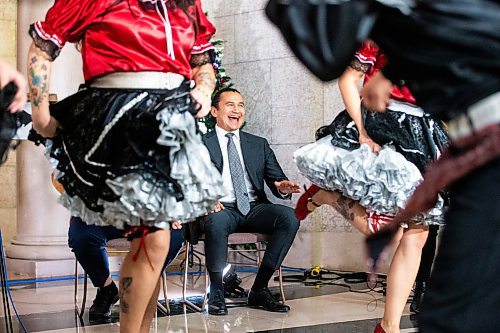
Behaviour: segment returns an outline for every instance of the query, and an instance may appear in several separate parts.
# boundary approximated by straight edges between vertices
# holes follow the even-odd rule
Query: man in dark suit
[[[293,208],[271,203],[264,192],[264,181],[273,194],[280,199],[290,199],[292,193],[300,192],[300,185],[289,181],[285,175],[266,139],[244,132],[239,130],[244,122],[245,116],[245,107],[242,95],[236,89],[226,88],[218,93],[213,100],[211,112],[216,119],[216,129],[202,137],[209,151],[212,162],[221,173],[228,195],[222,198],[215,211],[206,217],[203,224],[205,235],[206,263],[211,282],[208,313],[216,315],[224,315],[228,313],[224,298],[223,281],[222,273],[227,261],[227,246],[229,234],[236,232],[256,232],[270,235],[271,237],[253,285],[249,293],[248,305],[275,312],[287,312],[289,307],[277,301],[267,287],[268,283],[275,271],[280,266],[292,243],[299,227],[299,221],[295,218]]]

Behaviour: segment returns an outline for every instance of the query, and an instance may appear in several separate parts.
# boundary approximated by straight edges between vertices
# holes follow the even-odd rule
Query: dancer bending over
[[[387,62],[385,55],[371,42],[365,42],[355,55],[354,59],[338,81],[346,109],[336,117],[331,125],[320,128],[317,132],[317,142],[299,149],[294,155],[300,171],[314,183],[298,200],[296,215],[301,220],[316,208],[324,204],[331,205],[357,229],[366,235],[378,231],[381,225],[390,221],[392,216],[399,211],[422,178],[426,165],[436,158],[447,143],[447,138],[440,122],[436,121],[415,105],[415,100],[405,86],[394,87],[385,113],[373,112],[362,107],[357,85],[364,75],[365,82],[378,73]],[[399,332],[400,319],[419,268],[421,253],[428,234],[428,225],[442,224],[442,199],[437,207],[427,214],[405,223],[402,236],[388,271],[386,304],[382,321],[375,332],[382,332],[381,328],[390,333]]]

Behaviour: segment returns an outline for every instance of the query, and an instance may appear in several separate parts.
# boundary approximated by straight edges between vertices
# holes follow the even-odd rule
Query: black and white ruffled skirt
[[[313,183],[326,190],[339,191],[344,195],[358,202],[370,211],[386,215],[393,215],[403,208],[418,184],[422,181],[426,166],[439,156],[449,141],[442,124],[422,112],[417,108],[408,106],[408,110],[396,111],[388,109],[384,114],[363,109],[364,126],[369,136],[383,148],[378,154],[373,153],[368,145],[359,145],[357,127],[346,111],[341,112],[330,125],[320,128],[316,134],[318,141],[300,148],[294,154],[294,159],[300,172]],[[440,197],[436,206],[425,215],[420,216],[411,222],[421,224],[444,224],[444,199]]]
[[[185,81],[177,88],[172,90],[160,89],[129,89],[87,88],[50,107],[51,113],[60,123],[63,128],[56,137],[46,143],[48,155],[56,169],[55,178],[65,188],[59,200],[75,216],[81,217],[86,223],[102,226],[112,225],[120,229],[143,226],[165,229],[171,221],[189,222],[211,211],[220,197],[225,194],[220,173],[213,167],[206,149],[197,130],[194,116],[195,104],[190,95],[190,81]]]

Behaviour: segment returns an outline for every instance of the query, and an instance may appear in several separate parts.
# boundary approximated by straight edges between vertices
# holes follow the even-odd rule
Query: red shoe
[[[380,230],[384,225],[389,223],[393,221],[393,218],[385,215],[381,215],[377,213],[371,212],[370,212],[367,220],[369,229],[372,233],[376,233],[380,231]]]
[[[304,187],[304,193],[299,197],[295,210],[295,215],[298,220],[303,220],[313,211],[311,211],[307,208],[307,204],[310,203],[316,207],[320,207],[320,205],[319,205],[312,200],[312,196],[314,196],[321,188],[313,184],[308,188]]]
[[[382,327],[380,323],[375,327],[374,333],[386,333],[385,331]]]

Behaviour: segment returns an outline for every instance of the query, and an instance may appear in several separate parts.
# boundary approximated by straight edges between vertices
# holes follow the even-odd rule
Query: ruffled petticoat
[[[426,115],[418,115],[396,111],[381,113],[364,110],[365,127],[370,137],[383,147],[377,155],[366,145],[360,145],[358,141],[358,132],[354,123],[345,110],[330,125],[319,129],[317,133],[318,141],[300,148],[294,154],[294,159],[300,172],[313,183],[326,190],[339,191],[344,195],[359,202],[367,210],[386,215],[393,215],[403,208],[417,186],[422,180],[422,173],[427,165],[432,161],[447,144],[447,137],[441,124]],[[437,205],[425,215],[415,218],[414,223],[430,225],[443,223],[444,199],[440,197]]]
[[[112,225],[120,229],[142,225],[164,229],[171,221],[189,222],[212,211],[219,198],[225,194],[220,173],[213,167],[207,150],[197,132],[194,116],[195,106],[190,94],[190,83],[186,81],[178,88],[173,90],[155,89],[110,89],[88,88],[79,92],[52,106],[51,113],[61,124],[64,130],[46,145],[48,154],[56,169],[55,178],[65,189],[60,198],[60,202],[71,211],[72,215],[80,217],[87,223],[102,226]]]

